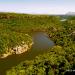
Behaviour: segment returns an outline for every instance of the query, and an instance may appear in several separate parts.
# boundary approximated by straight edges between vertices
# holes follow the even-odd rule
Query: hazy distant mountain
[[[73,15],[74,17],[75,13],[75,12],[69,12],[65,14],[68,15]]]

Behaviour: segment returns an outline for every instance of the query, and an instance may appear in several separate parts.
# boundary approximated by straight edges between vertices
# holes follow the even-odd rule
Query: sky
[[[64,14],[68,12],[75,12],[75,0],[0,0],[0,12],[12,12],[23,13],[38,14]]]

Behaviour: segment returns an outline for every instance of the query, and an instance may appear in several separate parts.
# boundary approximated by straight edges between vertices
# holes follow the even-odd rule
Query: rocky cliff
[[[13,48],[9,49],[9,51],[1,55],[0,58],[4,58],[10,55],[15,54],[21,54],[28,51],[31,47],[33,44],[33,42],[29,44],[25,44],[19,45]]]

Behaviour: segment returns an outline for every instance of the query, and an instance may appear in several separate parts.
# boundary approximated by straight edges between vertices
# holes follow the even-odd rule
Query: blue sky
[[[68,12],[75,12],[75,0],[11,0],[13,1],[9,0],[0,0],[0,12],[13,12],[24,13],[39,14],[64,14]]]

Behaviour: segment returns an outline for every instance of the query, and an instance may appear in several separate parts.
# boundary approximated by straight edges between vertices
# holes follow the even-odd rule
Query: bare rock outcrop
[[[29,43],[31,44],[25,44],[17,46],[11,49],[7,52],[6,53],[1,55],[0,58],[4,58],[10,55],[15,54],[21,54],[28,51],[31,47],[33,43]]]

